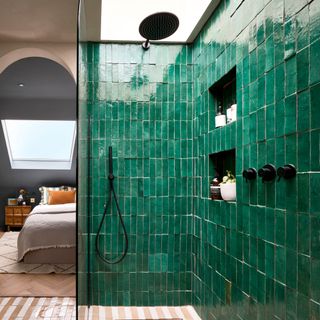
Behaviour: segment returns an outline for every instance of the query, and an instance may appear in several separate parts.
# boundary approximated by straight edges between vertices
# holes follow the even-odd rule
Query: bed
[[[65,204],[43,205],[36,206],[29,215],[18,237],[17,243],[18,253],[18,261],[24,261],[24,263],[36,264],[40,263],[59,264],[74,264],[76,259],[76,203],[67,203]]]

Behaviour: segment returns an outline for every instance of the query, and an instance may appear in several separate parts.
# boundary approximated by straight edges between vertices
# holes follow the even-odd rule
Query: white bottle
[[[236,121],[237,119],[237,105],[234,101],[233,106],[232,104],[230,108],[231,110],[231,118],[232,120],[230,121]]]
[[[227,125],[226,124],[226,115],[222,114],[222,107],[223,106],[219,105],[218,110],[218,112],[216,116],[215,117],[215,127],[219,127]]]
[[[227,123],[229,123],[233,121],[232,106],[230,107],[226,110]]]

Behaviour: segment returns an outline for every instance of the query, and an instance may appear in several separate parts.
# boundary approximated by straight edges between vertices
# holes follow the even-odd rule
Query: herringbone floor
[[[75,297],[76,293],[76,276],[73,274],[7,274],[0,274],[0,297],[71,297]],[[0,231],[0,239],[4,233]]]
[[[0,274],[0,297],[7,297],[5,296],[17,297],[74,297],[76,293],[76,279],[75,275],[49,274],[39,274],[35,275],[25,274]]]

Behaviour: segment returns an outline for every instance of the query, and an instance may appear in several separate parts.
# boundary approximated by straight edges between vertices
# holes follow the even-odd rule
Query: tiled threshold
[[[76,320],[75,298],[67,298],[69,297],[61,298],[59,297],[47,298],[19,297],[8,297],[4,298],[0,298],[0,320],[35,320],[39,319],[50,320]]]
[[[167,306],[149,307],[115,307],[93,306],[88,309],[86,306],[79,306],[79,320],[152,320],[150,319],[157,320],[201,320],[201,319],[196,312],[192,306],[172,307]]]

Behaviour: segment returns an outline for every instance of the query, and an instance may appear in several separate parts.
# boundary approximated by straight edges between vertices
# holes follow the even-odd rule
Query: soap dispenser
[[[221,127],[226,125],[226,115],[222,114],[222,107],[221,103],[219,103],[217,115],[215,117],[215,127]]]

